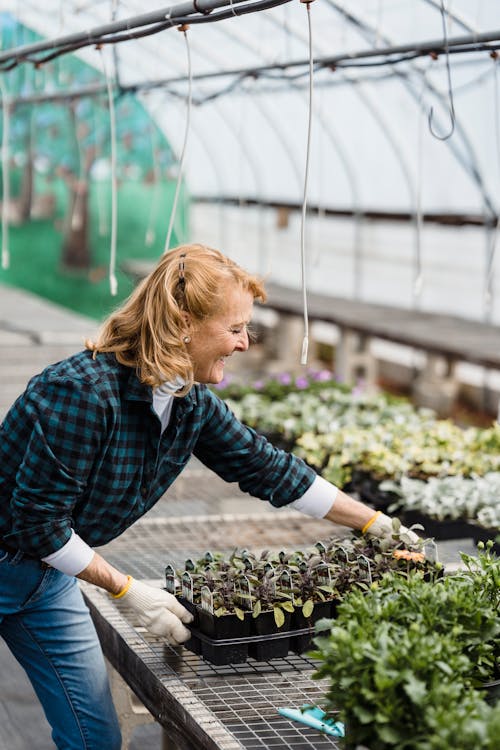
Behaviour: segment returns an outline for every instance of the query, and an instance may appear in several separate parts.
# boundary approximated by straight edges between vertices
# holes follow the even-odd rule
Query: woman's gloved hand
[[[165,637],[170,644],[179,645],[190,638],[190,632],[183,624],[192,622],[193,616],[173,595],[163,590],[136,580],[129,576],[129,584],[118,594],[112,597],[117,600],[118,607],[123,606],[132,608],[136,613],[141,624],[150,632],[156,635]]]
[[[398,519],[394,519],[384,514],[380,511],[377,511],[367,524],[363,527],[362,532],[368,536],[373,536],[396,544],[399,542],[409,545],[416,546],[421,546],[423,541],[415,532],[402,525]]]

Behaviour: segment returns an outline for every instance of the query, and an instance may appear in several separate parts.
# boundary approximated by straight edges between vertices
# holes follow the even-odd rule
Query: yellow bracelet
[[[117,599],[118,599],[124,596],[128,591],[132,583],[132,576],[128,575],[127,576],[127,582],[123,589],[116,594],[111,594],[112,598]]]
[[[363,534],[367,531],[380,515],[382,515],[382,511],[377,511],[373,516],[365,525],[361,530]]]

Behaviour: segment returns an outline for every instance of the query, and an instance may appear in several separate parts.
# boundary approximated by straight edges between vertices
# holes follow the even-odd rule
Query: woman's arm
[[[127,586],[129,579],[127,575],[117,569],[109,563],[99,554],[95,552],[89,564],[76,577],[82,580],[94,584],[104,589],[113,595],[117,595]]]
[[[355,529],[362,530],[373,517],[375,513],[373,509],[349,496],[341,490],[337,488],[337,493],[334,501],[330,509],[324,517],[332,522]]]

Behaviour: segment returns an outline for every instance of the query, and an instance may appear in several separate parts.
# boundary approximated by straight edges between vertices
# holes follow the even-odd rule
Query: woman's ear
[[[190,329],[192,326],[192,319],[190,313],[186,312],[187,311],[182,311],[182,313],[181,313],[186,329]]]

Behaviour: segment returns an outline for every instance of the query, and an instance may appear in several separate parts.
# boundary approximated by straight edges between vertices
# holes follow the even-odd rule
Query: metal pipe
[[[131,32],[131,26],[147,25],[164,22],[169,18],[173,21],[178,18],[194,13],[205,11],[206,15],[214,8],[227,5],[227,0],[194,0],[189,2],[144,15],[133,17],[127,20],[100,26],[86,32],[81,32],[16,48],[0,53],[0,63],[15,58],[23,58],[32,53],[55,48],[76,45],[89,46],[102,42],[102,36],[112,33],[111,28],[117,26],[115,30]],[[410,53],[415,56],[423,56],[432,53],[438,54],[446,52],[443,39],[417,44],[399,45],[373,50],[363,50],[347,54],[315,59],[315,68],[339,66],[343,63],[351,63],[365,59]],[[500,30],[456,37],[448,40],[447,45],[450,52],[491,51],[492,47],[484,46],[490,42],[500,42]],[[255,75],[272,70],[285,70],[289,68],[302,67],[309,65],[308,59],[254,67],[232,69],[221,72],[205,73],[194,76],[193,80],[209,79],[223,75]],[[163,83],[172,83],[186,80],[185,76],[167,79]],[[246,0],[233,0],[240,3]],[[291,0],[282,0],[283,4]],[[387,61],[388,65],[396,61]]]
[[[16,57],[24,57],[31,54],[55,48],[76,45],[83,43],[87,46],[98,43],[105,36],[121,32],[130,32],[135,28],[161,23],[195,13],[207,14],[216,8],[228,6],[228,0],[189,0],[174,6],[165,7],[148,13],[142,14],[125,19],[98,26],[83,32],[78,32],[52,39],[48,39],[22,46],[0,53],[0,62]],[[233,0],[234,4],[244,2],[246,0]]]

